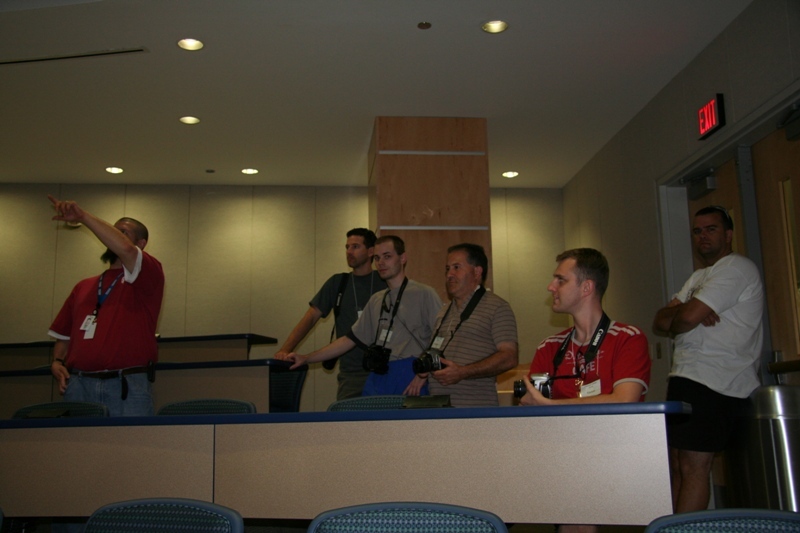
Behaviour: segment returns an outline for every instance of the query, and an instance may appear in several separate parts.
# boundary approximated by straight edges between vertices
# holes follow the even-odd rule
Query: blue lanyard
[[[101,306],[109,295],[116,284],[123,276],[125,270],[123,270],[110,285],[104,293],[102,291],[102,285],[105,273],[105,272],[100,276],[98,281],[97,304],[93,314],[97,315]]]

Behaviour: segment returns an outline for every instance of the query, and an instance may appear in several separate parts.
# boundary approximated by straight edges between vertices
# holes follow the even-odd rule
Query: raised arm
[[[110,250],[119,257],[121,262],[130,273],[134,270],[138,254],[137,248],[144,248],[146,240],[137,240],[135,235],[131,232],[124,231],[84,210],[75,201],[61,201],[51,195],[47,195],[57,213],[51,219],[69,222],[79,222],[85,226]]]

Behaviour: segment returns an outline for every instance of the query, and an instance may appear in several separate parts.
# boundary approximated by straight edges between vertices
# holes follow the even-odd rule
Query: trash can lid
[[[756,418],[800,418],[800,387],[784,385],[773,385],[758,388],[752,395],[753,405],[753,413]]]

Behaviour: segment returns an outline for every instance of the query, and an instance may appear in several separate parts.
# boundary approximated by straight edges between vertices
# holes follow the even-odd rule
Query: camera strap
[[[397,314],[403,293],[408,283],[408,279],[406,276],[401,285],[394,305],[392,306],[389,325],[386,331],[382,346],[385,347],[387,341],[392,328],[393,326],[394,320]],[[380,336],[381,325],[379,320],[375,338],[376,344]],[[390,295],[391,289],[387,288],[384,294],[384,302],[387,295]],[[381,316],[384,311],[384,307],[382,303],[381,310]]]
[[[350,277],[350,273],[342,273],[338,289],[337,297],[333,308],[334,318],[334,323],[331,331],[330,342],[333,342],[335,339],[336,323],[336,318],[338,318],[340,311],[341,304],[346,286],[348,281]],[[355,281],[354,286],[355,288]]]
[[[584,356],[584,365],[588,365],[596,356],[599,348],[602,343],[610,325],[610,319],[604,312],[593,335],[588,349]],[[570,342],[571,342],[575,330],[574,328],[564,340],[554,358],[553,363],[553,379],[556,379],[556,375],[559,365],[563,362]],[[578,377],[581,375],[577,373],[573,376],[563,376],[566,377]]]
[[[444,351],[464,321],[466,321],[471,315],[486,292],[486,289],[481,285],[473,294],[470,300],[464,310],[460,315],[460,319],[447,342],[441,349],[442,353]],[[450,305],[447,311],[443,316],[442,319],[432,337],[431,342],[428,347],[429,350],[435,340],[439,335],[439,332],[445,320],[453,308],[454,303],[451,299]]]
[[[334,318],[330,336],[330,342],[334,341],[336,337],[336,322],[339,316],[343,297],[350,275],[349,273],[342,273],[338,288],[338,291],[335,303],[333,309]],[[332,370],[335,366],[336,362],[340,357],[334,357],[336,358],[326,360],[322,362],[323,367],[328,370]],[[354,294],[355,296],[355,280],[353,280]]]

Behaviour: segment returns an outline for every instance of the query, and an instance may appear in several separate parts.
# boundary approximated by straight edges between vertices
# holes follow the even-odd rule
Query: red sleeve
[[[649,387],[651,364],[648,341],[644,334],[640,333],[630,336],[622,343],[615,355],[615,359],[612,368],[612,386],[623,380],[630,379],[642,380],[648,388]]]

